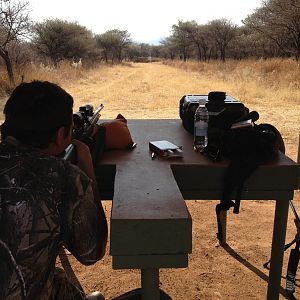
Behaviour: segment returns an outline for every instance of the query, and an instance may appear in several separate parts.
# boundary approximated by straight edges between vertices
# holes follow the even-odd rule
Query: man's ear
[[[55,156],[60,154],[66,148],[64,136],[64,127],[60,127],[56,132],[54,137],[52,141],[44,151],[45,152],[51,155],[53,155]]]
[[[54,142],[58,147],[62,147],[60,146],[64,145],[65,141],[65,129],[63,126],[61,127],[57,130],[54,140]]]

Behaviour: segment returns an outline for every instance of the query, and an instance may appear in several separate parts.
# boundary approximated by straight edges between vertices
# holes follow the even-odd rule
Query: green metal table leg
[[[160,298],[159,283],[159,269],[142,269],[141,272],[141,276],[142,296],[142,300],[159,300]]]
[[[288,215],[289,201],[288,199],[277,199],[276,203],[273,234],[271,256],[271,260],[270,267],[268,288],[267,295],[267,300],[274,300],[279,299],[279,294],[281,283],[282,266],[283,262],[284,249],[286,232]]]
[[[222,244],[225,244],[226,243],[227,229],[227,211],[221,211],[220,216],[221,223],[222,227]]]

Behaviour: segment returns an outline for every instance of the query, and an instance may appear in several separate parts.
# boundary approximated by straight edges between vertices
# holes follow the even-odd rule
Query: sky
[[[249,15],[253,13],[255,9],[261,6],[261,0],[172,0],[153,0],[149,1],[141,0],[83,0],[79,1],[75,0],[29,0],[30,15],[33,21],[40,22],[46,19],[56,18],[73,22],[74,20],[96,34],[100,34],[112,29],[127,30],[131,35],[132,40],[139,43],[143,42],[152,44],[156,44],[162,39],[171,35],[171,31],[172,25],[177,24],[179,20],[186,21],[190,21],[194,20],[199,24],[203,24],[216,19],[225,18],[237,25],[242,25],[241,21]]]

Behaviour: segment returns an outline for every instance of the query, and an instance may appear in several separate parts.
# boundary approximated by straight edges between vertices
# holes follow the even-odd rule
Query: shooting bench
[[[159,283],[159,268],[179,268],[188,266],[188,255],[192,249],[192,221],[185,203],[187,199],[220,199],[222,191],[222,178],[227,166],[228,162],[213,163],[202,155],[194,152],[193,147],[193,137],[184,130],[181,124],[181,120],[129,120],[128,125],[137,147],[131,150],[119,150],[107,151],[96,169],[102,199],[113,199],[111,218],[110,239],[110,253],[113,259],[113,269],[141,269],[141,295],[143,300],[155,300],[160,299]],[[289,202],[293,198],[294,190],[298,188],[300,166],[284,155],[280,154],[278,161],[271,165],[264,165],[258,168],[252,176],[245,182],[242,199],[276,200],[273,234],[271,261],[267,294],[267,299],[271,300],[279,299],[279,295]],[[149,150],[149,141],[166,140],[183,147],[184,158],[167,159],[157,156],[152,160]],[[226,226],[226,213],[224,213],[223,222]],[[224,230],[224,242],[226,239],[226,230]]]

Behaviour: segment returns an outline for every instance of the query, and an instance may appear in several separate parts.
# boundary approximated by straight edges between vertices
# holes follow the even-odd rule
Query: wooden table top
[[[195,152],[193,148],[193,136],[184,130],[180,120],[129,120],[128,124],[133,140],[137,143],[137,147],[131,150],[110,150],[105,152],[99,164],[96,168],[96,173],[103,199],[113,199],[111,219],[111,254],[120,257],[148,255],[173,255],[190,253],[192,245],[192,221],[184,199],[218,199],[222,192],[222,179],[229,161],[224,160],[218,163],[213,162],[203,155]],[[300,169],[296,163],[281,153],[278,160],[272,164],[260,166],[245,184],[244,199],[272,199],[279,196],[290,197],[298,185]],[[157,156],[153,160],[149,149],[149,141],[166,140],[183,147],[183,158],[174,158],[168,159]],[[128,261],[127,257],[124,261]]]
[[[134,150],[117,150],[107,151],[101,161],[103,172],[107,172],[107,177],[102,179],[102,183],[100,182],[101,189],[105,191],[112,189],[112,179],[116,168],[126,173],[119,187],[123,192],[127,190],[133,196],[131,191],[136,190],[134,197],[138,198],[143,196],[143,191],[147,186],[151,186],[162,194],[162,187],[169,184],[168,174],[170,168],[177,181],[180,186],[180,190],[189,190],[196,189],[197,186],[209,189],[222,190],[222,179],[225,171],[228,165],[228,160],[225,159],[217,163],[213,162],[203,155],[195,152],[193,149],[193,136],[182,128],[181,120],[159,120],[129,120],[128,125],[134,141],[138,144]],[[271,164],[266,164],[259,167],[254,173],[245,183],[246,189],[265,190],[293,190],[298,188],[300,170],[299,165],[286,156],[280,153],[278,159]],[[167,140],[175,144],[183,147],[183,158],[177,158],[167,159],[157,156],[152,161],[149,150],[149,141],[154,141],[156,140]],[[165,191],[170,197],[173,193],[165,187]]]

